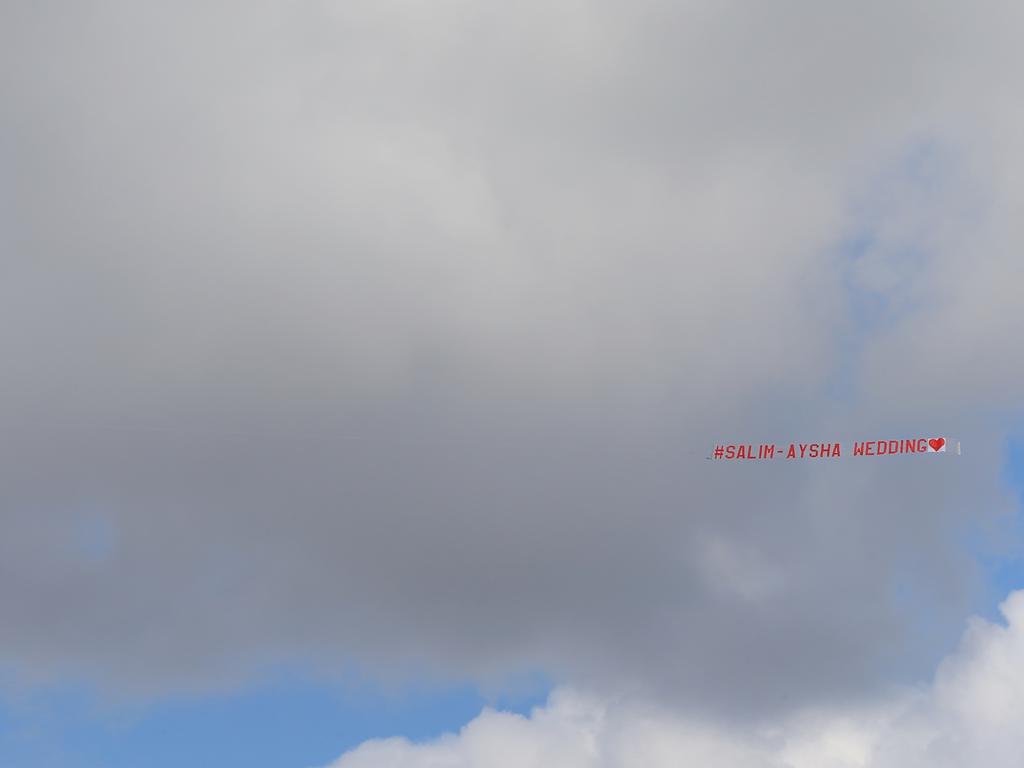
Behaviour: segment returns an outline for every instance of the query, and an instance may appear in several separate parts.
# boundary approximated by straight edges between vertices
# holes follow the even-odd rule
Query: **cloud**
[[[1004,82],[1019,57],[1017,10],[981,2],[970,12],[935,3],[870,3],[840,11],[801,1],[755,10],[713,3],[441,2],[180,2],[168,7],[104,0],[86,5],[4,2],[0,19],[0,215],[0,459],[1,660],[33,676],[81,675],[111,689],[157,691],[232,681],[274,662],[489,679],[527,668],[594,689],[638,691],[737,717],[859,692],[923,672],[948,646],[979,585],[960,535],[1014,508],[999,483],[1002,442],[1019,403],[1019,183],[1021,120]],[[932,431],[960,435],[968,449],[960,463],[908,461],[767,467],[708,466],[703,457],[715,440],[895,437]],[[81,522],[106,533],[98,555],[83,555]]]
[[[959,649],[942,663],[933,683],[925,688],[895,692],[876,702],[806,711],[781,722],[729,727],[709,724],[633,701],[604,699],[568,690],[555,691],[546,706],[536,708],[528,717],[487,710],[458,732],[428,743],[413,744],[401,738],[367,742],[341,757],[331,768],[529,768],[556,765],[572,768],[613,768],[712,765],[718,768],[964,768],[980,765],[1004,768],[1020,766],[1024,753],[1018,730],[1024,707],[1024,592],[1016,592],[1002,605],[1007,625],[974,620]]]

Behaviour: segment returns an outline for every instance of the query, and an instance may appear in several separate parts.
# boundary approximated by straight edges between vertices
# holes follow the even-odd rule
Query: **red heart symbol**
[[[929,445],[933,451],[938,452],[945,444],[945,439],[940,437],[941,438],[934,438],[929,440]]]

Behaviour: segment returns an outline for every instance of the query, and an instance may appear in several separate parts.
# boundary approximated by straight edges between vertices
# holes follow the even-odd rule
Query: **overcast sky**
[[[987,649],[956,649],[967,618],[1020,584],[994,583],[984,564],[1016,556],[1018,503],[1007,468],[1024,393],[1024,103],[1018,98],[1023,10],[1004,2],[626,2],[567,0],[80,2],[0,0],[0,667],[20,690],[80,682],[101,696],[142,703],[233,692],[284,664],[332,687],[353,673],[386,686],[470,681],[493,691],[540,673],[556,688],[548,707],[527,721],[475,721],[471,728],[537,728],[574,710],[612,722],[696,722],[747,765],[820,766],[743,740],[767,722],[800,740],[837,712],[871,712],[873,735],[962,701],[933,678],[941,658],[972,671]],[[715,443],[859,440],[923,435],[957,436],[965,455],[753,466],[704,461]],[[405,758],[344,757],[339,767],[435,765],[413,747]],[[626,749],[580,765],[661,765]],[[952,751],[949,766],[1004,765],[996,758]],[[517,759],[508,766],[577,765],[552,756]],[[855,766],[917,765],[868,752]],[[452,766],[506,765],[468,750]],[[667,745],[664,765],[677,765],[691,745]]]

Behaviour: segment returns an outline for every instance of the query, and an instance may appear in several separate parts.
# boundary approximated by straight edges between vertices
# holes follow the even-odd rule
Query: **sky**
[[[822,2],[353,0],[176,2],[0,0],[0,652],[0,763],[14,766],[221,765],[359,768],[714,765],[729,768],[1019,767],[1024,756],[1013,729],[1024,708],[1024,556],[1021,552],[1024,232],[1024,109],[1016,97],[1023,11],[1006,2]],[[956,436],[964,455],[742,465],[704,460],[716,443],[887,439],[919,434]]]

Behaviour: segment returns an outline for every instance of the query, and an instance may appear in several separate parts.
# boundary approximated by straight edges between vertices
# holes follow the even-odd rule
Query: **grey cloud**
[[[1013,142],[986,129],[1000,105],[1007,11],[982,4],[966,27],[952,8],[911,3],[826,11],[816,4],[781,3],[772,11],[717,5],[315,3],[10,4],[0,14],[2,309],[3,516],[0,657],[34,675],[81,674],[118,689],[204,685],[283,660],[488,677],[541,666],[560,679],[631,688],[737,713],[870,687],[895,665],[917,673],[942,652],[976,586],[954,536],[1010,507],[999,487],[1001,424],[985,411],[986,389],[964,385],[964,365],[1002,364],[1004,386],[1020,378],[1010,302],[1013,182],[985,166],[990,151]],[[971,439],[962,462],[782,467],[711,466],[702,458],[715,439],[898,435],[936,428]],[[964,186],[872,217],[856,206],[857,195],[925,134],[965,157]],[[851,310],[850,279],[858,289],[948,297],[939,321],[915,300],[890,324],[866,333]],[[840,244],[867,226],[879,242],[914,243],[931,255],[883,281],[900,249],[878,251],[852,273]],[[757,563],[776,589],[724,589],[711,577],[737,558]],[[110,551],[96,558],[75,542],[84,519],[112,530]],[[978,200],[985,213],[929,238],[929,224]],[[986,289],[1007,299],[984,325],[975,321]],[[850,364],[855,394],[839,399],[829,388]],[[984,244],[968,269],[953,250],[976,236]],[[897,597],[911,591],[923,615],[907,616]]]

